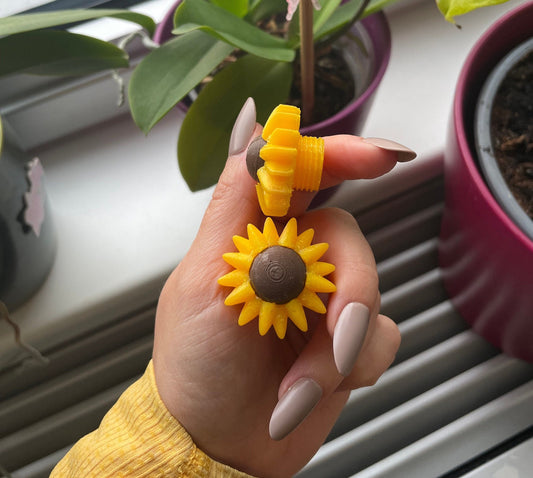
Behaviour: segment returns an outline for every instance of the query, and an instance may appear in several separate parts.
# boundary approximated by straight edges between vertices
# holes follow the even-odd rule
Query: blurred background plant
[[[134,70],[128,89],[128,97],[133,120],[145,134],[175,106],[193,92],[193,98],[181,127],[178,143],[178,155],[181,172],[192,191],[199,190],[210,186],[217,181],[225,160],[230,133],[235,117],[247,97],[253,97],[256,103],[258,121],[264,122],[276,104],[292,101],[303,108],[303,125],[325,119],[314,115],[315,52],[325,50],[343,35],[349,35],[351,27],[359,20],[398,0],[290,0],[182,0],[174,13],[173,38],[148,53]],[[80,76],[104,70],[115,70],[128,67],[129,59],[125,49],[112,43],[65,30],[65,25],[105,17],[113,17],[138,23],[152,37],[156,25],[148,16],[126,10],[87,9],[16,15],[0,19],[0,76],[24,73],[37,75]],[[503,0],[436,0],[437,5],[447,20],[477,8],[507,1]],[[292,16],[297,7],[300,14]]]

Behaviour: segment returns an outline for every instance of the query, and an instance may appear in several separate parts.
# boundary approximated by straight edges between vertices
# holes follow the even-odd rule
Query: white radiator
[[[398,322],[403,339],[396,361],[375,386],[353,392],[329,438],[306,468],[298,474],[298,478],[377,477],[398,478],[467,476],[473,478],[496,476],[498,471],[512,470],[504,477],[524,477],[532,470],[533,434],[533,366],[505,356],[472,332],[453,309],[442,286],[437,261],[437,240],[443,204],[441,177],[431,179],[357,213],[357,217],[375,252],[381,281],[382,311]],[[7,476],[33,478],[48,476],[54,465],[78,438],[96,427],[103,415],[124,389],[142,373],[151,355],[155,303],[131,315],[117,318],[113,324],[71,343],[46,352],[51,364],[44,368],[28,360],[0,374],[0,465]]]

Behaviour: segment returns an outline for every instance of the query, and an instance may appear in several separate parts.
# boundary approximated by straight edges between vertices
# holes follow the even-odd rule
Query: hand
[[[223,301],[231,289],[217,285],[217,279],[232,269],[222,259],[222,253],[236,251],[231,237],[236,234],[247,238],[246,227],[249,222],[262,229],[264,219],[258,205],[254,182],[247,172],[245,161],[245,148],[251,139],[260,134],[260,127],[245,118],[254,104],[248,101],[235,126],[231,149],[238,152],[229,157],[193,245],[183,260],[170,276],[162,292],[157,310],[153,359],[156,380],[161,397],[171,414],[177,418],[200,448],[214,459],[250,474],[262,477],[290,477],[306,464],[324,441],[338,416],[352,389],[372,385],[392,363],[400,343],[399,331],[393,321],[379,314],[380,300],[376,267],[371,250],[352,216],[339,208],[305,212],[313,194],[294,192],[289,215],[297,217],[299,233],[312,227],[315,231],[315,242],[328,242],[331,246],[322,260],[336,264],[336,271],[327,277],[337,285],[337,291],[330,295],[326,317],[308,313],[309,331],[305,334],[289,323],[286,338],[280,341],[272,329],[264,336],[259,335],[256,319],[241,328],[236,322],[242,306],[226,306]],[[343,179],[374,178],[392,169],[401,155],[409,155],[401,147],[373,140],[379,147],[356,136],[335,136],[325,138],[324,169],[321,188],[339,184]]]

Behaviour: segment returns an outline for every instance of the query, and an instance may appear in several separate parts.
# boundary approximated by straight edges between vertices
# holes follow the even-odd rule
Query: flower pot
[[[52,222],[42,176],[42,169],[38,160],[28,157],[8,144],[4,144],[0,158],[0,300],[4,302],[11,311],[30,297],[42,284],[50,271],[54,258],[56,246],[55,231]]]
[[[355,24],[350,33],[357,36],[364,46],[369,55],[364,53],[356,42],[346,37],[340,40],[345,54],[345,58],[353,73],[356,81],[356,90],[354,94],[354,100],[333,116],[316,124],[301,129],[301,133],[306,135],[321,136],[344,133],[349,134],[358,134],[362,129],[367,117],[377,89],[385,73],[390,58],[391,46],[391,36],[389,26],[384,14],[380,12],[370,16]],[[177,0],[157,27],[154,36],[154,41],[159,44],[163,43],[172,37],[174,12],[182,0]],[[183,101],[178,105],[183,109],[187,110],[187,101]]]
[[[513,105],[507,105],[505,111],[502,110],[502,97],[498,96],[502,86],[514,68],[521,66],[520,73],[515,73],[515,80],[522,82],[533,81],[530,76],[523,77],[526,70],[523,62],[527,59],[533,66],[533,36],[516,47],[501,60],[488,77],[479,96],[476,112],[474,134],[475,132],[476,151],[483,176],[491,192],[508,217],[533,241],[533,219],[528,215],[523,207],[529,206],[529,202],[522,191],[516,191],[517,196],[513,195],[513,184],[509,184],[504,175],[508,177],[511,171],[503,173],[497,156],[505,156],[510,160],[521,148],[524,152],[519,152],[522,158],[532,159],[531,152],[525,151],[526,131],[526,123],[531,122],[531,103],[533,99],[523,90],[516,92],[514,98],[506,98],[505,101],[513,101]],[[497,140],[493,137],[495,133],[495,121],[506,121],[506,128],[514,127],[513,138],[506,143],[509,152],[501,151]],[[523,181],[528,179],[525,168],[520,168],[525,172],[513,181],[516,188],[516,182]],[[525,138],[523,142],[518,142],[514,148],[511,143],[521,137]],[[497,119],[493,116],[498,112],[508,118]],[[523,122],[517,117],[520,111],[526,115]],[[506,167],[514,169],[515,164],[507,164]],[[509,111],[510,107],[514,108],[510,116]],[[524,201],[522,205],[516,197]],[[523,83],[521,87],[528,88]],[[517,122],[521,124],[512,124]]]
[[[502,58],[516,46],[531,37],[533,20],[533,2],[529,2],[513,10],[492,25],[472,49],[459,76],[455,94],[445,154],[445,204],[439,246],[439,259],[445,286],[455,307],[479,334],[511,356],[533,361],[533,296],[531,292],[533,273],[533,242],[508,216],[491,193],[483,178],[477,159],[474,137],[474,114],[481,89],[487,77]]]

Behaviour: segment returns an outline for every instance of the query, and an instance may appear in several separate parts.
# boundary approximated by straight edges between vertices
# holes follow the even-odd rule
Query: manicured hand
[[[312,228],[316,231],[314,242],[327,242],[331,245],[322,260],[336,265],[336,270],[328,277],[337,285],[337,291],[330,294],[326,316],[308,313],[309,331],[305,334],[289,323],[286,338],[280,341],[272,329],[261,337],[255,320],[241,327],[236,323],[242,306],[225,306],[224,300],[231,289],[217,285],[217,279],[232,269],[222,259],[222,253],[235,250],[232,235],[246,236],[247,223],[253,223],[261,229],[265,219],[258,206],[254,180],[249,175],[245,164],[246,146],[261,130],[255,123],[255,105],[249,99],[237,120],[230,144],[230,155],[193,245],[183,260],[170,276],[162,292],[157,311],[153,357],[156,380],[161,397],[168,409],[186,429],[200,448],[214,459],[255,476],[280,478],[293,475],[308,462],[324,441],[353,389],[374,384],[393,361],[400,342],[399,330],[392,320],[379,314],[380,300],[376,267],[372,252],[353,217],[339,208],[305,212],[313,194],[294,192],[289,215],[297,217],[299,232]],[[338,184],[344,179],[375,178],[391,170],[397,161],[413,159],[414,153],[396,143],[376,139],[366,140],[353,136],[326,136],[322,188]],[[278,230],[283,229],[284,221],[279,221]]]

